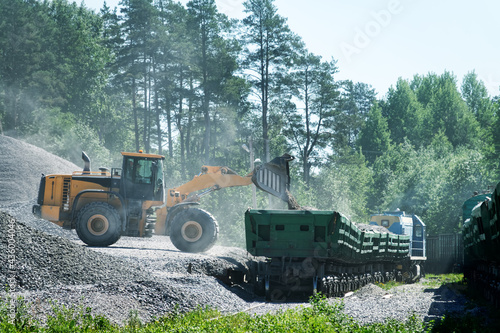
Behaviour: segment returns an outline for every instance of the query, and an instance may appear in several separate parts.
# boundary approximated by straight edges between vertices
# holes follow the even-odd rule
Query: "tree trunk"
[[[268,95],[269,91],[269,52],[268,35],[265,42],[262,39],[261,66],[261,71],[262,85],[261,89],[262,99],[262,117],[263,137],[265,162],[269,162],[270,160],[269,134],[268,133],[268,105],[269,99]]]
[[[181,165],[181,173],[184,179],[186,174],[186,170],[185,165],[186,165],[185,146],[185,129],[182,122],[184,117],[183,106],[183,91],[184,79],[183,66],[180,64],[179,69],[178,92],[179,90],[178,109],[177,114],[175,118],[177,128],[179,132],[180,157]]]
[[[158,84],[156,77],[156,67],[154,62],[153,67],[154,87],[154,91],[155,97],[154,95],[155,105],[155,114],[156,118],[155,119],[157,130],[157,136],[158,154],[162,155],[163,154],[162,149],[162,141],[161,120],[161,109],[159,105],[159,101]]]
[[[140,148],[139,143],[140,134],[139,131],[138,120],[136,94],[136,85],[135,78],[132,78],[132,109],[133,111],[134,125],[135,141],[136,151],[139,151]]]
[[[186,140],[185,138],[186,153],[187,161],[189,162],[191,158],[192,153],[191,144],[191,139],[192,119],[193,111],[194,95],[193,91],[194,89],[193,78],[194,77],[190,76],[189,81],[190,86],[190,90],[188,106],[188,120],[186,126]],[[190,170],[190,169],[186,163],[183,167],[186,170]]]
[[[202,150],[204,154],[204,160],[205,164],[210,164],[210,152],[211,130],[211,122],[208,103],[209,103],[208,98],[209,100],[208,95],[206,95],[203,104],[204,104],[203,109],[205,131]]]
[[[308,159],[309,159],[308,155],[307,154],[306,149],[304,149],[302,162],[303,168],[303,180],[308,187],[309,183],[309,179],[310,167]]]
[[[202,27],[202,64],[203,80],[202,84],[203,88],[203,100],[202,105],[204,120],[205,131],[204,136],[202,151],[204,152],[204,160],[205,164],[210,164],[210,155],[211,129],[211,121],[209,112],[210,94],[208,87],[208,79],[207,42],[206,30]]]
[[[303,159],[303,180],[307,186],[309,183],[309,164],[308,166],[309,151],[311,140],[310,120],[309,109],[309,102],[308,79],[308,74],[306,70],[305,77],[305,87],[304,91],[305,111],[305,115],[306,129],[305,133],[306,137],[306,141],[304,146]]]
[[[146,60],[146,55],[144,55],[144,84],[143,91],[144,95],[143,124],[144,129],[143,130],[143,138],[144,150],[149,154],[149,135],[150,131],[149,110],[149,99],[148,88],[149,80],[147,67]]]

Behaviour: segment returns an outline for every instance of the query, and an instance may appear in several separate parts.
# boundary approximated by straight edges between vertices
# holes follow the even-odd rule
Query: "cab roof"
[[[136,157],[149,158],[160,159],[164,159],[166,158],[162,155],[154,154],[150,154],[139,152],[122,152],[121,154],[124,156]]]

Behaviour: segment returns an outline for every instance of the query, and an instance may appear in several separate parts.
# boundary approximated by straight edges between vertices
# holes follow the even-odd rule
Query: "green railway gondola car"
[[[289,292],[310,292],[321,291],[328,295],[336,295],[371,282],[395,279],[414,278],[419,269],[412,270],[410,259],[410,237],[406,235],[399,235],[386,231],[382,233],[373,226],[363,230],[338,211],[294,210],[248,210],[245,214],[246,243],[248,252],[253,255],[267,257],[267,261],[258,263],[254,280],[257,291],[265,292],[267,298],[275,299]]]
[[[463,222],[462,233],[464,248],[464,276],[468,281],[468,285],[477,290],[481,290],[483,295],[495,305],[500,307],[500,270],[500,182],[491,193],[478,194],[465,201],[463,208]]]

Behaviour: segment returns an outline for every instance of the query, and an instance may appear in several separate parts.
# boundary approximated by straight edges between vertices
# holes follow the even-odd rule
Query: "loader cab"
[[[164,201],[163,170],[163,164],[164,156],[152,154],[136,153],[122,153],[123,157],[122,174],[120,188],[120,194],[127,199],[134,199],[144,201]]]

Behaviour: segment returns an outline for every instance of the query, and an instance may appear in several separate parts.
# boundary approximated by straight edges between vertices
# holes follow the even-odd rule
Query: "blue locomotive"
[[[387,228],[389,231],[399,235],[408,235],[410,238],[410,256],[412,260],[425,261],[426,259],[426,226],[418,216],[413,214],[411,215],[407,214],[403,211],[398,210],[393,212],[385,212],[382,214],[375,214],[371,216],[370,225],[378,225]]]

